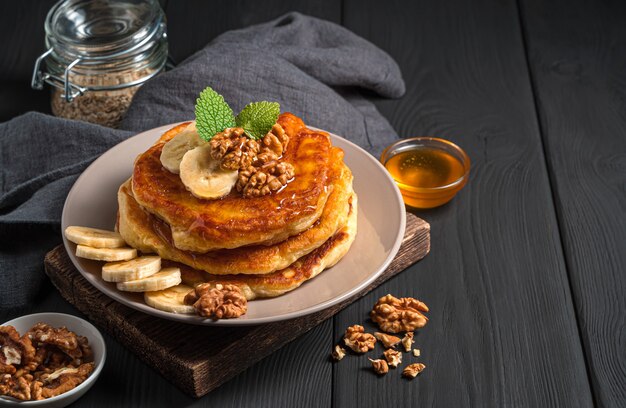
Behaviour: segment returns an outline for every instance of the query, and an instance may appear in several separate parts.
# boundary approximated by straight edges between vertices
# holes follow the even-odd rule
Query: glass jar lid
[[[163,16],[156,0],[70,0],[57,3],[49,12],[45,22],[46,40],[48,48],[53,48],[60,54],[65,54],[71,57],[87,59],[109,58],[113,54],[131,52],[149,41],[158,33]]]

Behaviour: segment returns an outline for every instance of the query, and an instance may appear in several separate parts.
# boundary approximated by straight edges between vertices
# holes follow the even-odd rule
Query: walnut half
[[[184,302],[187,304],[192,304],[199,315],[205,317],[215,319],[232,318],[236,318],[241,316],[247,312],[247,300],[242,291],[237,285],[227,284],[224,285],[220,284],[202,283],[185,296]]]
[[[295,171],[294,166],[287,162],[271,161],[259,167],[250,166],[246,169],[240,171],[236,186],[237,191],[241,192],[244,197],[254,197],[263,196],[279,190],[289,182],[295,175]]]
[[[429,312],[428,307],[422,302],[413,298],[397,298],[389,294],[380,298],[370,313],[371,319],[379,326],[382,331],[390,333],[409,332],[426,325],[428,318],[421,312]]]
[[[344,343],[352,350],[357,353],[364,353],[375,348],[376,338],[371,334],[364,332],[363,326],[359,325],[354,325],[347,328],[344,337]]]

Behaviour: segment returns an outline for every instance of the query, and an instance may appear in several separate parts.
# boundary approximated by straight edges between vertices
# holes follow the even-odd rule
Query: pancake
[[[177,261],[197,269],[214,274],[266,274],[282,269],[320,246],[326,241],[341,227],[346,224],[349,208],[347,202],[352,193],[352,174],[343,161],[343,151],[338,148],[332,148],[332,164],[329,181],[333,188],[319,219],[308,229],[279,243],[269,246],[263,245],[247,246],[234,249],[222,249],[200,254],[181,250],[174,247],[169,226],[158,218],[142,209],[133,197],[129,180],[120,187],[118,194],[119,213],[118,230],[126,242],[133,247],[145,253],[155,253],[166,259]]]
[[[357,230],[357,196],[353,193],[348,202],[349,212],[347,223],[322,245],[307,255],[299,259],[287,268],[269,274],[259,275],[212,275],[174,262],[164,261],[164,265],[180,267],[183,284],[193,287],[199,283],[208,282],[227,284],[235,284],[239,286],[248,300],[279,296],[297,288],[304,282],[313,278],[326,269],[335,265],[348,251],[356,236]]]
[[[179,126],[166,133],[157,143],[136,159],[132,179],[132,192],[137,202],[149,212],[164,220],[171,227],[172,243],[178,249],[200,253],[223,248],[237,248],[245,245],[260,244],[270,245],[282,241],[307,229],[320,217],[331,190],[328,186],[330,168],[331,144],[328,134],[307,129],[301,119],[289,113],[282,113],[278,120],[289,137],[289,143],[283,157],[295,167],[295,179],[277,193],[259,197],[245,198],[235,191],[220,199],[206,200],[196,198],[186,189],[178,175],[169,172],[161,165],[160,156],[163,145],[185,127]]]

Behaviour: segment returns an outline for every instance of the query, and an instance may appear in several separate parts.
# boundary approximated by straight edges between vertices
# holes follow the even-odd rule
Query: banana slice
[[[192,314],[196,312],[192,305],[185,305],[184,300],[185,296],[194,289],[192,287],[181,284],[181,285],[174,286],[164,290],[158,291],[146,292],[144,295],[145,302],[150,306],[157,309],[168,312],[186,314]]]
[[[96,248],[118,248],[126,246],[126,243],[119,233],[111,231],[93,228],[77,226],[68,226],[65,231],[65,237],[70,241],[77,244],[84,245]]]
[[[137,292],[159,291],[177,285],[181,283],[180,268],[170,267],[163,269],[159,272],[151,276],[142,279],[117,283],[117,289],[122,291]]]
[[[159,272],[161,268],[161,258],[158,256],[143,256],[128,261],[109,263],[105,264],[102,269],[102,279],[108,282],[123,282],[145,278]]]
[[[181,161],[185,153],[205,143],[200,137],[198,133],[194,122],[192,122],[186,129],[166,143],[163,147],[160,159],[163,166],[172,173],[179,174]]]
[[[229,193],[237,181],[238,171],[221,170],[219,161],[215,160],[210,157],[210,144],[204,144],[186,152],[180,164],[180,176],[181,180],[188,190],[195,196],[199,198],[212,199],[221,197]]]
[[[94,260],[111,262],[118,261],[123,261],[130,260],[137,257],[137,253],[136,249],[128,247],[124,248],[95,248],[83,245],[77,245],[76,252],[76,256],[79,257]]]

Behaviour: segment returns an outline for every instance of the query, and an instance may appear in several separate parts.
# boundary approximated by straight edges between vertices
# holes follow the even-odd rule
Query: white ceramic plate
[[[78,317],[71,315],[59,313],[39,313],[18,317],[2,324],[3,325],[12,325],[22,335],[39,322],[47,323],[53,327],[60,327],[64,326],[74,333],[87,337],[94,355],[94,370],[87,379],[76,387],[58,396],[43,400],[37,401],[20,401],[10,398],[4,397],[0,397],[0,406],[23,407],[60,408],[65,407],[75,401],[87,392],[96,381],[102,370],[106,359],[106,348],[104,340],[99,331],[90,323]]]
[[[405,210],[401,195],[393,180],[378,160],[356,145],[336,135],[331,135],[333,144],[345,150],[345,163],[352,169],[354,177],[354,188],[359,198],[357,237],[348,254],[337,264],[295,290],[277,298],[250,301],[247,314],[239,318],[214,321],[191,315],[174,314],[157,310],[145,304],[142,295],[118,291],[114,284],[103,281],[100,272],[102,263],[75,257],[75,245],[64,238],[64,243],[72,261],[83,276],[98,289],[110,297],[128,306],[151,315],[191,324],[214,325],[248,325],[287,320],[322,310],[340,302],[359,292],[383,272],[398,251],[405,232]],[[117,209],[117,192],[119,185],[130,177],[136,156],[148,149],[164,132],[176,125],[168,125],[141,133],[113,147],[92,163],[77,180],[67,197],[62,216],[62,230],[71,225],[110,229],[114,227]]]

